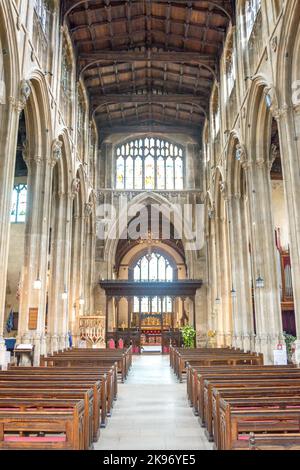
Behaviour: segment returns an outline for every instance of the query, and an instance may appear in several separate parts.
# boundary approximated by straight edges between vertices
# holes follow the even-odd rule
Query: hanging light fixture
[[[68,298],[68,292],[66,288],[65,288],[63,293],[62,294],[62,300],[67,300]]]
[[[34,281],[34,290],[41,290],[42,288],[42,282],[39,277]]]
[[[261,276],[260,274],[256,280],[256,288],[260,289],[264,288],[264,280]]]
[[[221,300],[219,296],[217,295],[216,299],[215,300],[215,305],[220,305],[221,304]]]
[[[232,299],[235,299],[237,295],[237,293],[233,286],[232,285],[231,295]]]

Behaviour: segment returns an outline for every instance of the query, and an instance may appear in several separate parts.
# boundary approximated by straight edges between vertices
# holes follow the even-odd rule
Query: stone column
[[[53,200],[52,207],[54,208],[53,217],[51,256],[51,273],[49,297],[49,322],[48,320],[51,349],[51,353],[64,348],[66,331],[65,330],[66,324],[64,317],[66,314],[66,307],[65,302],[61,296],[67,286],[65,267],[69,260],[64,258],[67,254],[66,246],[67,226],[68,202],[69,194],[60,192],[53,195]]]
[[[257,158],[256,162],[248,165],[247,176],[247,184],[250,196],[251,243],[253,254],[253,280],[255,288],[254,292],[255,302],[257,328],[256,343],[256,351],[264,354],[265,362],[270,364],[273,360],[273,350],[282,336],[282,326],[279,283],[277,277],[275,250],[275,238],[271,207],[271,193],[269,169],[269,163]],[[264,279],[264,289],[256,289],[255,280],[259,275]]]
[[[223,285],[224,281],[223,246],[223,241],[222,237],[224,218],[223,220],[220,216],[216,218],[216,261],[217,289],[214,301],[214,312],[216,317],[217,333],[217,342],[218,346],[224,345],[224,335],[223,320],[225,313],[226,306],[224,300],[222,296],[224,293]],[[217,296],[220,300],[220,304],[216,304]]]
[[[231,346],[232,340],[232,315],[231,308],[230,289],[231,283],[230,260],[230,255],[228,231],[228,216],[226,208],[227,204],[227,200],[224,192],[225,213],[224,218],[220,219],[221,240],[220,241],[220,257],[222,261],[222,269],[221,292],[222,320],[222,331],[223,329],[222,346],[226,345]]]
[[[61,313],[59,317],[59,334],[60,340],[59,348],[62,350],[69,347],[69,338],[68,334],[69,328],[69,318],[71,314],[68,301],[62,298],[62,294],[64,291],[68,292],[70,287],[71,252],[72,244],[72,213],[73,197],[72,192],[67,192],[64,196],[63,207],[64,205],[64,218],[65,222],[62,235],[62,244],[63,256],[61,260],[61,268],[63,279],[62,277],[61,291],[59,295],[61,300]]]
[[[41,353],[46,353],[45,332],[46,296],[46,292],[48,261],[48,252],[50,201],[50,197],[52,182],[52,168],[61,156],[60,147],[54,146],[47,156],[43,158],[34,154],[34,150],[27,147],[24,150],[24,156],[28,169],[28,208],[30,209],[28,213],[25,232],[25,251],[20,300],[20,312],[18,338],[18,342],[31,342],[35,345],[34,364],[38,366]],[[30,308],[38,308],[38,316],[36,329],[29,331],[28,321]],[[37,290],[33,287],[36,280],[41,281],[41,289]]]
[[[7,105],[1,107],[0,132],[0,200],[0,218],[1,222],[0,227],[0,321],[0,366],[6,362],[5,359],[6,350],[4,338],[5,303],[6,293],[7,273],[10,237],[10,220],[12,193],[14,180],[17,142],[20,113],[23,107],[21,102],[16,101],[12,97],[7,101]]]
[[[300,207],[299,203],[300,199],[300,105],[293,107],[286,107],[276,111],[275,116],[277,122],[280,141],[280,147],[286,201],[286,205],[289,222],[290,247],[294,302],[295,310],[297,333],[298,340],[300,340],[300,285],[299,281],[300,277]]]
[[[241,248],[239,242],[239,232],[241,228],[239,225],[239,221],[237,215],[238,197],[233,197],[232,195],[228,197],[227,207],[230,245],[231,265],[231,278],[232,276],[231,297],[232,314],[233,324],[233,347],[243,348],[242,336],[243,324],[242,312],[243,296],[244,294],[243,289],[243,285],[240,278],[241,261],[240,258],[241,254],[240,252]]]

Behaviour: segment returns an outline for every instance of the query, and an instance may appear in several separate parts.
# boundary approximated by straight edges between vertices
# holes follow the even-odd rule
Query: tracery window
[[[170,264],[168,260],[162,255],[158,253],[152,253],[146,255],[139,259],[137,263],[134,268],[134,280],[139,281],[173,281],[173,269]]]
[[[143,139],[138,139],[119,145],[116,150],[116,188],[120,189],[155,190],[153,189],[183,190],[184,155],[183,148],[179,145],[157,138],[145,138]]]
[[[27,201],[27,184],[19,184],[14,186],[12,202],[11,218],[11,222],[14,223],[24,223],[26,219]]]
[[[62,90],[64,94],[68,96],[70,92],[71,72],[71,67],[67,51],[66,52],[66,47],[63,47],[62,62],[61,82],[62,86]],[[63,45],[66,46],[66,44]]]
[[[164,313],[172,313],[173,309],[172,300],[170,297],[144,297],[140,299],[136,296],[134,299],[134,312],[149,313],[157,314]],[[141,301],[141,306],[140,304]]]
[[[261,7],[261,0],[246,0],[245,7],[246,30],[247,38],[248,39],[250,38],[258,13]]]
[[[48,2],[45,0],[35,0],[35,10],[40,22],[40,24],[44,33],[47,34],[49,27],[49,16],[50,12]]]
[[[226,69],[225,73],[226,75],[225,96],[225,100],[228,100],[230,97],[232,92],[235,85],[236,78],[235,57],[235,52],[234,50],[230,50],[227,57],[226,62]]]

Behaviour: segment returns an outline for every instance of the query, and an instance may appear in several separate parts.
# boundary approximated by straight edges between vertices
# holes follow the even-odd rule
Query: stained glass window
[[[184,159],[183,158],[184,154],[181,146],[156,138],[147,138],[143,139],[138,139],[119,145],[116,150],[116,189],[125,189],[152,190],[156,189],[183,190]]]
[[[152,253],[144,256],[138,261],[134,268],[134,280],[139,281],[173,281],[173,269],[167,259],[162,255],[158,253]]]
[[[145,189],[154,189],[155,185],[155,171],[154,158],[150,156],[148,156],[145,160]]]
[[[27,185],[25,184],[19,184],[14,187],[12,200],[11,221],[13,223],[23,223],[26,221],[27,199]]]
[[[125,163],[123,158],[121,157],[119,157],[117,161],[117,180],[116,185],[117,189],[124,189],[124,179]]]

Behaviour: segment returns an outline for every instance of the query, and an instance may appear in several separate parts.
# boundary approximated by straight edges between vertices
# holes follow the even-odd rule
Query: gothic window
[[[253,30],[258,13],[261,7],[261,0],[246,0],[245,7],[245,13],[246,29],[247,39],[249,39]]]
[[[61,78],[62,90],[67,97],[70,94],[71,82],[71,66],[67,51],[67,47],[65,42],[64,40],[64,44],[62,58],[62,65]]]
[[[173,281],[173,269],[167,259],[162,255],[158,253],[152,253],[144,256],[139,260],[134,268],[134,280],[139,281]]]
[[[225,69],[225,100],[228,100],[230,97],[235,85],[236,78],[235,57],[235,53],[234,49],[229,49],[228,53],[227,53]]]
[[[137,313],[140,311],[142,313],[151,313],[155,314],[166,313],[172,313],[173,311],[172,301],[171,297],[162,297],[164,298],[156,297],[145,297],[141,298],[141,301],[138,297],[134,297],[134,312]],[[141,303],[141,311],[140,308],[140,301]]]
[[[138,139],[119,145],[116,150],[116,189],[141,189],[152,190],[156,189],[165,190],[183,190],[183,185],[184,163],[183,159],[184,155],[182,147],[164,140],[156,138],[147,138],[143,139]]]
[[[85,112],[84,99],[81,91],[79,88],[78,92],[78,96],[77,117],[77,125],[78,145],[78,151],[81,155],[83,151],[84,141],[85,119]]]
[[[213,96],[212,111],[212,117],[213,123],[212,121],[213,135],[215,140],[220,130],[220,111],[219,98],[218,91],[217,87]]]
[[[48,32],[49,26],[49,17],[50,13],[48,5],[46,0],[35,0],[35,11],[39,20],[42,29],[45,34],[49,33]]]
[[[27,185],[25,184],[19,184],[14,186],[12,202],[11,218],[11,222],[14,223],[24,223],[26,219],[27,199]]]

